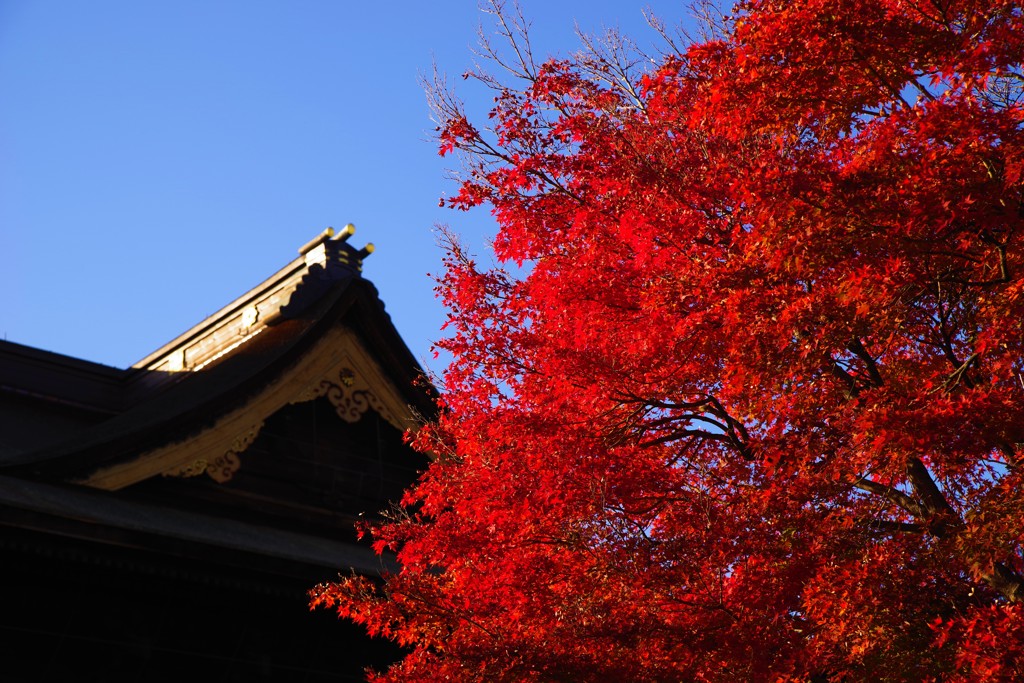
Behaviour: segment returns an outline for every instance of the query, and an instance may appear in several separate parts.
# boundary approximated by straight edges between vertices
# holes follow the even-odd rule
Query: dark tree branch
[[[879,371],[876,361],[866,349],[859,338],[854,338],[846,348],[864,362],[869,376],[874,386],[879,387],[883,386],[883,380]]]
[[[959,517],[935,482],[929,471],[920,458],[912,457],[907,464],[907,474],[915,492],[921,500],[928,515],[945,517],[950,521]]]
[[[926,511],[919,502],[907,494],[892,487],[864,478],[855,482],[854,486],[859,489],[879,496],[884,498],[906,512],[916,517],[920,518],[926,516]]]
[[[922,461],[917,458],[911,458],[907,466],[908,475],[916,493],[920,496],[929,515],[928,531],[938,538],[944,538],[963,527],[963,521],[946,499]],[[1024,600],[1024,577],[1001,562],[994,562],[990,570],[980,572],[980,576],[988,585],[1001,593],[1008,601],[1016,603]]]
[[[868,530],[873,531],[887,533],[920,533],[924,531],[925,527],[918,523],[876,519],[868,519],[863,521]]]

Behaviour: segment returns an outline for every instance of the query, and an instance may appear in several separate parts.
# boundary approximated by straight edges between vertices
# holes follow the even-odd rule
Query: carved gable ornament
[[[243,405],[223,415],[211,426],[199,433],[142,454],[136,459],[98,471],[82,482],[98,488],[115,490],[157,475],[179,477],[207,475],[219,482],[226,482],[243,466],[244,452],[258,436],[266,419],[287,405],[305,402],[324,397],[333,405],[340,418],[350,423],[359,421],[367,411],[373,410],[397,429],[403,431],[415,426],[415,416],[398,391],[353,332],[339,326],[325,334],[303,358]]]

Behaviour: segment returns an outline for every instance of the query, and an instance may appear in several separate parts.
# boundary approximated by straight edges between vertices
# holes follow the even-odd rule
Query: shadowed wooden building
[[[326,233],[300,249],[300,257],[257,287],[126,371],[11,343],[0,343],[0,560],[3,564],[0,618],[4,681],[180,681],[193,675],[216,681],[361,681],[363,666],[385,664],[398,654],[389,643],[369,639],[357,627],[306,607],[306,591],[318,582],[352,571],[373,576],[387,567],[354,534],[354,521],[376,515],[401,493],[426,463],[403,443],[402,433],[434,406],[419,367],[394,328],[373,286],[359,275],[367,250],[348,245],[349,229],[336,236]]]

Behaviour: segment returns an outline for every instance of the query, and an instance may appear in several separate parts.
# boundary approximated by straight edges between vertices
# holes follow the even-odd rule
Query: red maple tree
[[[455,356],[443,379],[441,416],[414,437],[434,462],[405,500],[404,512],[371,529],[379,551],[395,550],[403,568],[379,586],[357,578],[317,588],[313,600],[409,647],[408,657],[375,681],[724,681],[987,680],[1024,678],[1024,495],[1020,462],[1024,451],[1024,70],[1024,16],[1017,0],[747,0],[726,16],[718,34],[667,55],[652,70],[637,75],[620,44],[534,66],[509,16],[498,18],[522,59],[508,66],[521,78],[512,86],[484,77],[497,90],[488,132],[469,123],[456,100],[440,95],[442,153],[461,153],[468,167],[453,207],[490,206],[499,228],[493,250],[506,267],[481,268],[453,240],[440,292],[450,309],[451,337],[438,345]]]

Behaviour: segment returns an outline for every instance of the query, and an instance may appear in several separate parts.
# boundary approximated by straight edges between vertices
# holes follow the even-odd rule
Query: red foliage
[[[984,680],[1024,678],[1024,508],[1020,464],[1024,441],[1024,187],[1024,19],[1018,2],[989,0],[748,0],[728,18],[725,35],[666,58],[657,70],[631,79],[606,52],[524,69],[525,83],[498,92],[488,138],[452,107],[441,150],[465,155],[470,172],[452,206],[490,205],[499,225],[497,258],[523,268],[482,270],[453,242],[441,294],[451,310],[451,338],[439,344],[456,358],[444,378],[441,418],[418,432],[414,443],[436,459],[406,500],[407,514],[371,529],[381,551],[396,551],[403,568],[379,589],[360,579],[320,587],[315,600],[411,648],[409,656],[379,681]]]

